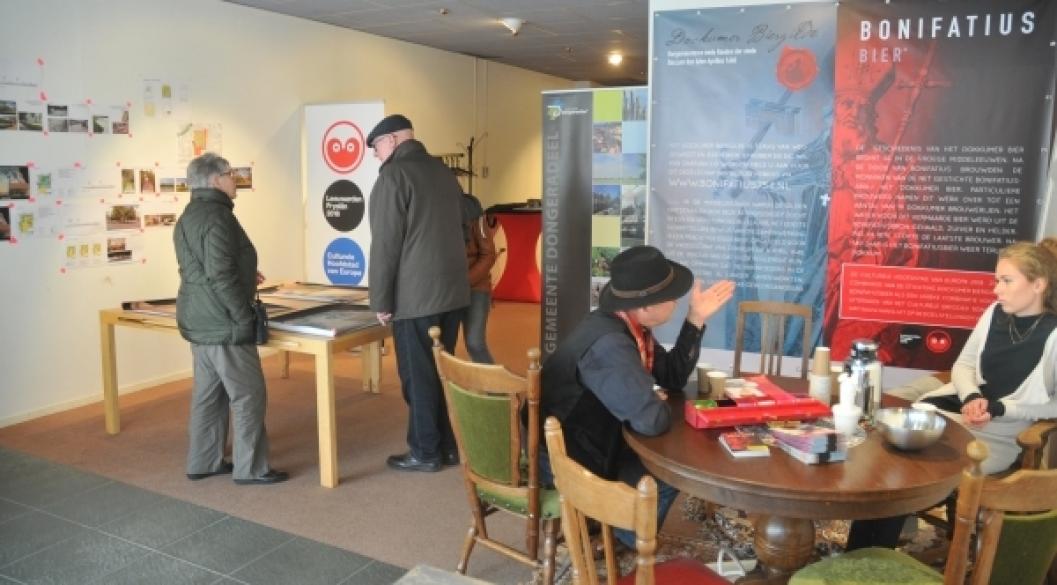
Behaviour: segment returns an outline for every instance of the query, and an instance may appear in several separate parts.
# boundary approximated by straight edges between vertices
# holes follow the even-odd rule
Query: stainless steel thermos
[[[873,340],[865,339],[853,340],[849,356],[845,362],[844,369],[856,388],[856,404],[861,407],[864,415],[869,421],[880,407],[882,391],[882,363],[877,359],[878,345]]]

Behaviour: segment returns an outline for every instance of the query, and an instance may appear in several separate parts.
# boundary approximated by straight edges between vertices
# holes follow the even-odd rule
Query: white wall
[[[489,133],[475,157],[489,162],[490,179],[475,179],[475,189],[487,203],[522,199],[539,191],[539,91],[571,86],[569,81],[334,27],[210,0],[3,0],[4,12],[18,17],[0,20],[0,63],[41,58],[46,62],[44,87],[54,103],[77,103],[89,97],[97,104],[132,102],[132,137],[0,132],[0,164],[69,165],[143,167],[176,163],[173,124],[142,115],[142,79],[151,78],[190,82],[194,121],[223,124],[223,155],[236,164],[254,162],[256,191],[240,194],[235,210],[258,249],[262,270],[271,280],[300,278],[303,271],[300,108],[307,103],[385,100],[387,112],[403,112],[413,120],[419,138],[434,152],[454,152],[474,134]],[[178,279],[169,228],[146,232],[147,264],[83,269],[60,274],[64,249],[55,240],[22,240],[12,246],[0,241],[0,328],[7,342],[0,354],[0,426],[101,398],[98,311],[127,300],[175,296]],[[175,336],[120,330],[118,336],[119,381],[124,391],[191,374],[187,344]]]

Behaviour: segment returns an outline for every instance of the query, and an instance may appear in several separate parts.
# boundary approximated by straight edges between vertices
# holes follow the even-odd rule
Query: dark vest
[[[549,415],[556,417],[561,422],[567,452],[570,457],[597,475],[609,480],[617,479],[619,455],[627,448],[623,438],[621,421],[611,414],[594,393],[580,383],[577,370],[578,362],[596,341],[604,335],[616,332],[632,337],[625,324],[618,316],[596,310],[588,315],[546,360],[541,369],[541,425]]]

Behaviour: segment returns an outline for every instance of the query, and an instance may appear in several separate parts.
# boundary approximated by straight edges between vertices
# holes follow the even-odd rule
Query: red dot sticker
[[[782,51],[777,64],[777,79],[783,86],[792,91],[800,90],[810,85],[816,77],[819,71],[817,61],[813,52],[805,48],[794,48],[786,46]]]

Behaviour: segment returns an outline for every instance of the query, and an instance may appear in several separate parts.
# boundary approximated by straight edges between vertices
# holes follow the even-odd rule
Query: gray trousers
[[[201,345],[192,343],[194,378],[191,400],[187,473],[192,474],[213,472],[221,469],[227,439],[230,413],[234,430],[233,449],[234,479],[251,479],[260,477],[268,471],[268,444],[264,422],[267,398],[265,382],[257,348],[254,344],[238,345]]]

